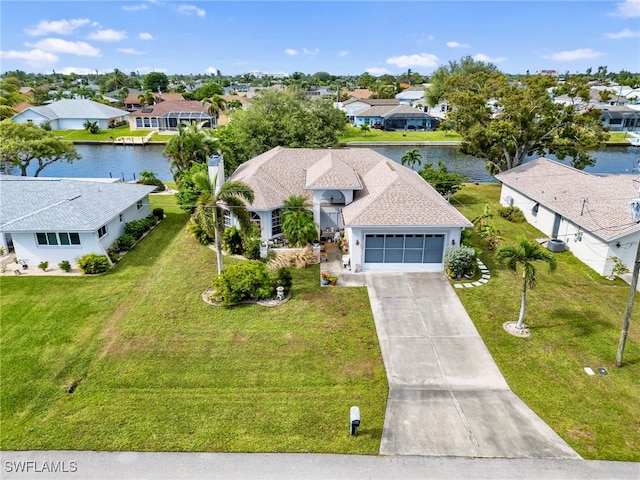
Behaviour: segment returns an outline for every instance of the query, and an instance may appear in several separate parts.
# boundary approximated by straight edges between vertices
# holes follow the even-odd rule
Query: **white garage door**
[[[365,239],[365,264],[441,264],[443,259],[444,239],[444,234],[408,234],[404,235],[388,234],[366,234]]]

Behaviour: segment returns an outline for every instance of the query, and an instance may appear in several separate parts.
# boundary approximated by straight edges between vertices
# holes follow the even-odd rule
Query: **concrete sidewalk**
[[[380,455],[402,455],[577,459],[581,457],[511,391],[450,284],[442,273],[379,273],[367,272],[365,276],[389,385],[389,394],[380,450]]]

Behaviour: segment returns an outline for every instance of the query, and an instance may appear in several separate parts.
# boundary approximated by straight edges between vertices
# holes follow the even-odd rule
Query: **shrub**
[[[95,274],[102,273],[106,272],[109,268],[109,260],[106,256],[93,253],[91,253],[83,256],[78,260],[78,264],[83,273],[88,274]]]
[[[276,292],[276,288],[280,286],[284,287],[284,291],[285,295],[290,291],[292,284],[292,275],[289,268],[278,268],[274,273],[272,279],[272,288],[273,292]]]
[[[260,249],[262,244],[260,227],[256,224],[252,224],[251,230],[247,235],[243,235],[242,239],[242,243],[245,257],[252,260],[262,260],[260,256]]]
[[[42,261],[38,264],[38,268],[39,268],[44,271],[46,271],[48,267],[49,263],[48,261]]]
[[[253,261],[244,261],[240,263],[228,266],[224,269],[220,275],[216,277],[213,283],[215,293],[212,299],[219,302],[224,306],[228,306],[242,301],[251,299],[255,300],[260,299],[270,298],[272,294],[271,281],[266,267],[264,263]]]
[[[120,252],[115,242],[111,245],[111,246],[107,248],[106,252],[110,260],[114,263],[118,262],[120,258]]]
[[[522,210],[515,206],[500,206],[498,209],[499,216],[511,222],[517,223],[521,223],[526,220],[524,214]]]
[[[158,207],[153,209],[152,214],[158,221],[161,221],[164,217],[164,211],[162,208]]]
[[[127,251],[131,249],[136,242],[136,238],[134,236],[125,233],[118,238],[114,243],[117,248]]]
[[[155,216],[151,214],[145,218],[126,223],[124,227],[124,233],[127,234],[132,235],[135,239],[139,239],[158,222]]]
[[[187,229],[192,236],[197,239],[200,243],[204,245],[208,245],[214,242],[214,239],[210,237],[198,223],[192,221],[188,224]]]
[[[65,272],[70,272],[71,268],[71,266],[70,262],[66,260],[62,260],[62,261],[58,263],[58,267]]]
[[[446,251],[444,266],[450,276],[458,278],[467,273],[472,273],[475,271],[476,261],[476,254],[474,248],[462,246],[457,248],[452,248]]]
[[[140,183],[147,185],[153,185],[157,187],[153,192],[160,192],[166,190],[166,186],[159,180],[154,172],[146,170],[143,170],[140,174]]]
[[[235,226],[231,226],[223,231],[221,240],[222,248],[227,252],[232,255],[241,254],[243,250],[243,245],[242,236],[240,230]]]

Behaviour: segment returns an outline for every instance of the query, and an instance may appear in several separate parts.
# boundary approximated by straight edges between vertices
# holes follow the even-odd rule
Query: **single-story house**
[[[293,195],[303,195],[311,206],[319,237],[331,232],[343,230],[349,247],[350,263],[355,270],[420,271],[442,271],[444,254],[448,247],[460,244],[461,230],[473,225],[415,172],[370,149],[358,148],[322,149],[277,147],[240,165],[229,179],[245,182],[253,189],[255,197],[253,204],[248,206],[254,221],[260,225],[262,240],[267,241],[283,237],[280,213],[286,200]],[[210,168],[212,179],[215,172],[222,179],[222,162]],[[230,215],[227,221],[230,226],[233,221]]]
[[[380,128],[384,130],[435,130],[439,127],[440,120],[426,113],[420,109],[405,104],[393,106],[374,106],[369,108],[356,111],[353,115],[353,126],[359,126],[363,124],[367,124],[374,128]]]
[[[207,112],[208,108],[202,102],[193,100],[170,101],[166,100],[153,105],[144,107],[131,113],[129,117],[129,125],[132,130],[149,129],[163,131],[176,131],[179,124],[183,122],[187,124],[195,122],[205,128],[213,128],[216,124],[216,117]]]
[[[400,104],[397,99],[376,99],[354,98],[350,98],[350,99],[342,103],[341,108],[347,115],[352,125],[353,123],[355,112],[375,106],[396,106]]]
[[[612,268],[611,257],[616,256],[632,271],[640,235],[640,224],[630,216],[631,203],[634,199],[640,202],[638,176],[632,174],[598,175],[585,172],[546,158],[542,157],[499,174],[495,178],[502,183],[501,200],[502,205],[514,205],[522,210],[528,222],[535,226],[551,239],[558,240],[579,259],[601,275],[610,275]]]
[[[135,91],[130,91],[124,101],[125,108],[129,111],[139,110],[144,107],[140,103],[139,96],[146,93],[143,91],[133,90]],[[178,101],[183,100],[182,94],[178,93],[153,93],[154,102],[155,104],[159,103],[163,101]]]
[[[631,131],[640,130],[640,110],[635,109],[628,106],[608,106],[606,107],[597,107],[601,112],[600,118],[604,127],[609,128],[611,132],[624,131]]]
[[[54,266],[64,259],[72,263],[87,253],[105,254],[108,247],[122,234],[126,223],[146,217],[150,214],[149,195],[156,187],[152,186],[127,184],[111,179],[88,179],[0,176],[0,246],[20,259],[27,259],[30,265],[36,265],[43,260]]]
[[[106,129],[114,123],[127,120],[129,112],[86,99],[63,99],[47,105],[28,107],[11,117],[16,123],[32,123],[40,125],[48,121],[52,130],[83,130],[85,121],[96,122],[101,129]]]

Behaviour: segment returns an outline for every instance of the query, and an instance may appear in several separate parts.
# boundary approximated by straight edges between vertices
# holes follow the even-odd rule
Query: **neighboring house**
[[[96,122],[101,129],[106,129],[114,123],[127,120],[129,112],[86,99],[63,99],[44,106],[36,106],[28,107],[12,117],[16,123],[32,123],[40,125],[48,121],[52,130],[83,130],[85,121]]]
[[[385,130],[434,130],[438,128],[440,121],[434,117],[426,113],[421,110],[408,105],[398,105],[394,106],[376,106],[356,111],[353,115],[353,126],[359,126],[363,124],[367,124],[374,128],[379,128]]]
[[[632,271],[637,247],[640,240],[640,224],[632,219],[629,213],[631,201],[639,197],[638,175],[629,174],[607,175],[598,175],[587,173],[545,158],[539,158],[497,175],[496,179],[502,183],[501,200],[502,205],[513,205],[520,208],[528,221],[550,238],[561,240],[574,255],[601,275],[608,275],[612,269],[611,256],[617,256]]]
[[[289,148],[277,147],[242,164],[229,179],[245,182],[253,189],[255,196],[253,204],[248,206],[254,221],[260,225],[263,242],[283,236],[280,213],[285,201],[294,194],[304,196],[311,206],[320,237],[328,231],[344,230],[349,249],[351,267],[357,270],[419,271],[442,271],[444,253],[449,246],[460,245],[461,230],[473,225],[414,171],[370,149],[359,148],[329,149]],[[222,178],[220,161],[217,170],[218,178]],[[231,226],[232,220],[230,215],[226,223]]]
[[[342,110],[346,112],[350,122],[353,124],[354,116],[355,112],[375,106],[395,106],[399,105],[399,101],[396,99],[372,99],[352,98],[342,103]]]
[[[125,108],[130,111],[138,110],[144,107],[140,103],[139,96],[146,92],[140,91],[130,91],[124,101]],[[163,94],[154,93],[153,95],[154,99],[154,103],[157,104],[163,101],[180,101],[184,99],[181,93],[161,93]]]
[[[413,106],[418,104],[423,105],[425,104],[424,100],[425,88],[422,84],[421,86],[416,86],[410,87],[395,95],[395,97],[399,102],[400,104],[404,104]]]
[[[0,245],[20,259],[27,259],[30,265],[36,265],[43,260],[54,266],[64,259],[72,263],[87,253],[106,254],[107,249],[124,231],[124,224],[150,215],[148,194],[155,190],[154,186],[125,184],[111,180],[0,176]]]
[[[183,123],[188,125],[193,121],[205,128],[212,128],[216,126],[216,118],[208,113],[206,105],[199,101],[191,100],[183,100],[181,101],[163,101],[156,104],[142,108],[131,113],[129,117],[129,125],[132,130],[148,129],[162,131],[176,131],[179,124]]]
[[[640,130],[640,111],[627,106],[608,106],[606,107],[597,107],[601,112],[600,118],[604,127],[609,128],[611,132],[631,131]]]
[[[345,92],[352,97],[354,97],[357,99],[369,99],[374,92],[368,89],[364,88],[359,88],[361,89],[357,89],[350,91]]]

